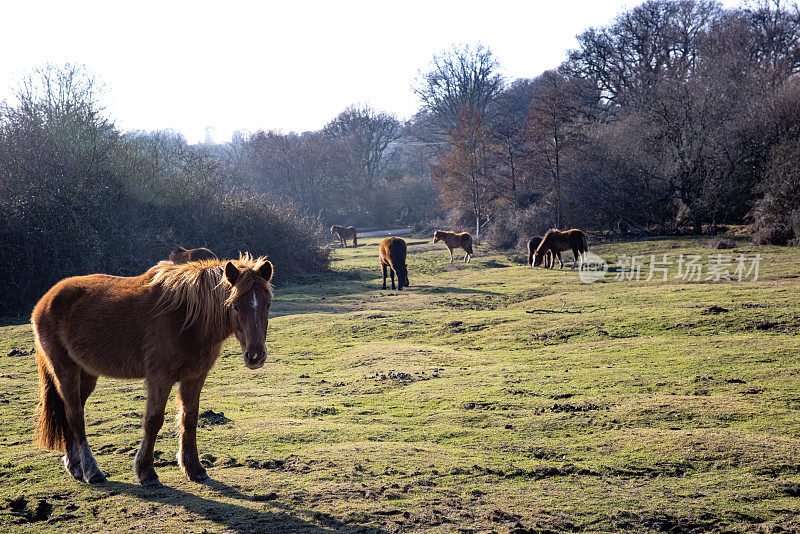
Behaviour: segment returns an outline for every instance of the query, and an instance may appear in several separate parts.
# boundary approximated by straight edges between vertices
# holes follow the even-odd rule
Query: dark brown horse
[[[383,278],[383,289],[386,290],[387,267],[391,277],[391,288],[395,290],[395,273],[397,276],[397,289],[400,290],[404,287],[410,286],[406,263],[407,247],[406,243],[402,238],[396,237],[387,237],[381,244],[379,250],[379,257]]]
[[[332,235],[334,234],[338,235],[342,245],[347,249],[347,244],[346,239],[353,239],[353,247],[357,247],[357,233],[356,228],[352,226],[344,227],[340,225],[333,225],[330,230]]]
[[[542,241],[542,236],[536,236],[529,239],[527,243],[528,261],[528,265],[533,268],[534,265],[534,254],[536,249]],[[545,253],[542,264],[544,268],[548,268],[553,260],[553,256],[551,251],[547,250]]]
[[[143,418],[144,438],[134,460],[134,469],[141,484],[148,486],[160,485],[153,463],[154,442],[164,420],[165,405],[173,385],[177,382],[179,445],[177,459],[185,474],[195,482],[209,478],[198,457],[196,437],[200,392],[208,373],[220,355],[223,342],[234,333],[240,342],[245,366],[251,369],[261,368],[266,358],[265,340],[272,294],[272,264],[264,258],[253,258],[247,253],[237,260],[197,262],[177,265],[164,261],[137,277],[121,277],[99,274],[64,279],[51,288],[35,306],[32,316],[40,381],[40,396],[36,442],[44,449],[67,450],[62,462],[72,476],[90,483],[106,480],[94,459],[85,435],[84,407],[100,376],[128,379],[145,379],[147,390],[146,410]]]
[[[179,246],[170,253],[169,260],[176,264],[183,264],[191,261],[208,260],[218,260],[218,257],[210,250],[206,248],[185,249],[184,247]]]
[[[466,232],[458,233],[438,230],[434,232],[434,244],[441,240],[444,241],[450,254],[450,263],[453,263],[453,249],[462,248],[465,252],[464,262],[469,262],[473,254],[472,243],[472,239],[470,234]]]
[[[584,260],[584,255],[588,250],[587,240],[584,233],[578,229],[571,229],[563,232],[556,229],[550,229],[543,237],[539,245],[534,252],[534,266],[540,266],[545,260],[548,251],[553,255],[550,266],[551,270],[557,257],[560,263],[560,268],[563,268],[563,261],[561,257],[561,251],[572,250],[574,258],[572,268],[574,269],[578,263],[578,269],[582,268]]]

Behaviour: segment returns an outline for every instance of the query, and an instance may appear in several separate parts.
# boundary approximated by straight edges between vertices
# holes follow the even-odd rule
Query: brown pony
[[[383,285],[382,289],[386,289],[387,266],[391,277],[391,288],[395,290],[395,273],[398,281],[397,288],[399,291],[404,287],[410,286],[407,270],[406,261],[406,256],[407,248],[406,243],[402,238],[396,237],[387,237],[381,244],[379,250],[379,257],[383,278]]]
[[[528,261],[528,265],[532,268],[534,265],[534,253],[536,249],[542,240],[542,236],[535,236],[527,241]],[[553,253],[548,249],[545,253],[542,264],[544,268],[549,268],[553,260]]]
[[[147,390],[146,410],[143,418],[144,438],[134,460],[134,469],[142,486],[160,485],[153,463],[154,442],[164,420],[165,405],[173,385],[179,383],[177,420],[179,432],[178,463],[191,481],[202,481],[209,478],[198,457],[196,438],[200,392],[208,373],[220,355],[223,342],[234,333],[240,342],[245,366],[251,369],[261,368],[266,358],[265,340],[272,294],[273,265],[263,257],[254,258],[246,254],[233,261],[210,260],[177,265],[163,261],[140,276],[124,277],[96,274],[64,279],[51,288],[35,306],[32,316],[40,381],[40,396],[36,442],[41,448],[67,451],[62,460],[66,469],[74,478],[96,483],[106,480],[91,452],[85,435],[84,407],[100,376],[128,379],[145,379]]]
[[[184,247],[179,246],[170,253],[169,260],[176,264],[183,264],[191,261],[208,260],[218,260],[218,257],[210,250],[206,248],[185,249]]]
[[[584,255],[588,250],[587,240],[584,233],[578,229],[572,229],[562,232],[556,229],[550,229],[543,237],[539,245],[534,253],[534,266],[538,266],[542,264],[545,259],[547,251],[552,254],[550,268],[552,269],[556,256],[560,263],[560,268],[563,268],[563,261],[559,252],[572,249],[574,258],[572,268],[574,268],[579,261],[578,269],[582,268],[584,260]]]
[[[473,254],[472,245],[472,239],[470,234],[466,232],[460,233],[456,233],[438,230],[434,232],[434,238],[433,242],[436,243],[440,240],[444,241],[450,254],[450,263],[453,263],[453,249],[462,248],[465,252],[464,262],[469,262]]]
[[[334,234],[338,235],[342,245],[347,249],[347,243],[345,239],[352,238],[353,242],[353,247],[357,247],[357,233],[356,228],[352,226],[344,227],[340,225],[333,225],[330,230],[332,235]]]

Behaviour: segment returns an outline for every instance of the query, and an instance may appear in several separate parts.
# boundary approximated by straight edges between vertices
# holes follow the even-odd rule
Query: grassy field
[[[130,465],[141,433],[144,392],[142,383],[102,379],[87,405],[88,438],[109,481],[93,487],[72,480],[60,466],[60,453],[35,450],[31,442],[38,384],[28,324],[0,326],[0,531],[31,532],[499,532],[799,532],[800,526],[800,250],[753,246],[742,240],[734,250],[710,250],[707,238],[678,238],[591,245],[590,249],[610,262],[611,270],[601,281],[583,285],[575,272],[526,268],[522,259],[477,248],[472,264],[449,264],[445,247],[408,236],[410,289],[381,292],[375,237],[356,249],[335,249],[332,273],[276,289],[268,340],[270,356],[264,368],[252,372],[242,366],[235,341],[229,342],[202,394],[199,449],[213,479],[205,485],[188,482],[176,465],[172,401],[157,446],[157,470],[166,487],[156,490],[140,488]],[[668,280],[618,280],[623,254],[645,256],[645,276],[651,255],[701,254],[704,262],[714,254],[762,256],[758,281],[683,281],[672,264]]]

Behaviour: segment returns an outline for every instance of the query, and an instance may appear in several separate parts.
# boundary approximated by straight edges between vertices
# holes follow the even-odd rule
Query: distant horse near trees
[[[453,263],[453,250],[455,249],[462,248],[465,252],[464,262],[469,262],[473,254],[472,243],[472,239],[470,234],[466,232],[460,233],[456,233],[445,231],[436,230],[434,233],[434,238],[433,242],[436,243],[442,239],[447,247],[450,254],[450,263]]]
[[[357,247],[357,233],[356,228],[352,226],[344,227],[340,225],[333,225],[330,230],[332,235],[334,234],[338,235],[342,245],[347,249],[347,243],[346,239],[353,239],[353,247]]]
[[[170,252],[169,260],[176,264],[183,264],[191,261],[208,260],[218,260],[218,257],[211,250],[204,248],[187,249],[181,246],[178,246]]]
[[[223,342],[233,334],[239,339],[245,366],[250,369],[262,368],[267,356],[265,343],[272,289],[273,265],[263,257],[254,258],[247,253],[232,261],[211,260],[177,265],[163,261],[140,276],[124,277],[96,274],[64,279],[51,288],[35,306],[32,316],[39,376],[40,401],[35,442],[43,449],[67,450],[62,460],[66,469],[75,478],[92,484],[106,481],[87,443],[83,406],[95,387],[98,376],[126,379],[145,379],[147,390],[146,410],[143,419],[144,436],[134,460],[134,471],[143,486],[160,486],[154,467],[154,443],[164,420],[165,406],[174,383],[179,383],[177,420],[179,432],[178,463],[191,481],[202,481],[209,478],[198,457],[196,437],[200,392],[209,371],[220,356]]]
[[[540,266],[545,261],[547,253],[550,252],[553,256],[550,261],[551,270],[557,257],[560,263],[560,268],[563,268],[563,261],[561,257],[561,251],[572,250],[574,258],[572,268],[574,269],[577,262],[579,270],[583,266],[585,253],[588,252],[588,246],[585,234],[580,229],[571,229],[563,232],[556,229],[549,229],[534,252],[534,266]]]
[[[404,287],[410,286],[406,264],[407,250],[406,242],[402,238],[396,237],[387,237],[381,244],[379,250],[379,257],[383,278],[383,285],[382,289],[386,290],[387,267],[391,278],[391,288],[395,290],[395,273],[397,276],[397,289],[400,290]]]
[[[529,239],[527,243],[528,258],[527,262],[530,267],[534,267],[534,254],[537,248],[542,240],[542,236],[536,236]],[[553,257],[552,252],[548,250],[545,252],[545,256],[542,263],[544,268],[548,268],[553,261]]]

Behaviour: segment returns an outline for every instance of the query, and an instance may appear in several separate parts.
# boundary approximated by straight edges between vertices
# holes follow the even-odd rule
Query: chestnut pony
[[[173,250],[170,255],[169,260],[176,264],[183,264],[191,261],[206,260],[217,260],[218,258],[212,251],[206,248],[185,249],[184,247],[179,246]]]
[[[534,266],[538,266],[542,264],[548,252],[552,254],[550,261],[551,270],[557,257],[560,263],[560,268],[563,268],[563,261],[561,257],[561,251],[572,250],[574,259],[572,267],[574,269],[577,263],[579,269],[583,267],[584,255],[588,250],[587,240],[584,233],[578,229],[571,229],[563,232],[556,229],[551,229],[546,232],[534,253]]]
[[[404,287],[410,286],[406,264],[407,248],[406,242],[402,238],[396,237],[387,237],[381,244],[379,250],[379,259],[382,271],[383,279],[383,284],[382,289],[386,290],[387,267],[391,278],[391,288],[395,290],[395,273],[397,276],[397,289],[400,290]]]
[[[347,249],[347,244],[346,239],[351,238],[353,241],[353,247],[357,247],[357,232],[354,226],[343,227],[340,225],[333,225],[330,230],[332,235],[334,234],[338,235],[342,245]]]
[[[450,263],[453,263],[453,249],[462,248],[465,252],[464,262],[469,262],[473,254],[472,243],[472,239],[470,234],[466,232],[460,233],[456,233],[438,230],[434,232],[434,238],[433,242],[436,243],[440,240],[443,240],[450,254]]]
[[[153,463],[154,441],[163,423],[165,406],[173,384],[178,383],[179,466],[192,481],[202,481],[209,478],[198,457],[196,438],[200,392],[209,371],[220,356],[223,342],[234,333],[240,342],[245,366],[250,369],[260,369],[266,358],[265,340],[272,294],[273,265],[264,258],[245,254],[232,261],[208,260],[177,265],[163,261],[140,276],[124,277],[96,274],[64,279],[51,288],[34,307],[32,319],[40,381],[40,397],[36,443],[44,449],[67,450],[62,463],[73,477],[91,483],[103,482],[105,478],[92,455],[85,433],[84,405],[95,387],[98,376],[145,380],[147,389],[146,409],[143,418],[144,437],[134,460],[134,469],[142,486],[160,485]]]

